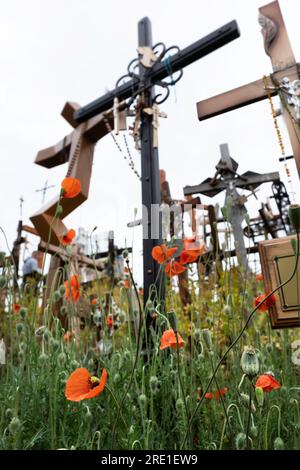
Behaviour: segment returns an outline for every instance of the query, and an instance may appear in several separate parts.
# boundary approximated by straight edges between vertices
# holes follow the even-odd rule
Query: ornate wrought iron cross
[[[152,46],[152,34],[150,20],[146,17],[138,22],[138,56],[128,66],[126,75],[119,79],[114,90],[81,108],[73,103],[67,103],[62,114],[75,130],[56,145],[38,153],[36,163],[50,168],[69,160],[68,175],[81,179],[82,189],[81,194],[74,199],[63,200],[63,218],[87,199],[95,143],[112,129],[119,131],[118,114],[125,110],[132,114],[132,108],[139,119],[138,136],[141,151],[142,183],[143,227],[144,289],[144,297],[147,301],[150,286],[157,283],[158,268],[151,255],[152,248],[160,243],[161,226],[158,217],[153,216],[153,206],[158,207],[161,203],[157,137],[158,118],[159,112],[157,106],[168,98],[170,86],[174,85],[181,77],[183,68],[238,37],[239,31],[236,21],[232,21],[182,50],[175,46],[167,48],[162,42]],[[48,239],[49,229],[58,200],[57,198],[30,218],[43,239]],[[62,232],[66,229],[60,219],[52,227],[51,243],[58,244]],[[155,94],[155,86],[161,87],[164,93]]]

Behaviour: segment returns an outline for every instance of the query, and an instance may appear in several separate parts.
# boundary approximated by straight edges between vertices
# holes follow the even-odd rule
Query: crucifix
[[[296,61],[290,44],[287,32],[278,2],[278,0],[264,6],[259,9],[259,23],[262,27],[261,31],[264,39],[264,46],[266,54],[270,56],[273,72],[265,81],[262,79],[199,102],[197,104],[198,117],[200,121],[207,119],[238,108],[249,105],[274,95],[279,94],[282,105],[282,112],[288,131],[298,172],[300,176],[300,74],[299,64]]]
[[[52,185],[48,186],[48,180],[46,180],[43,188],[39,189],[38,189],[34,192],[42,192],[42,204],[44,204],[45,200],[46,193],[48,189],[55,187],[56,186]]]
[[[244,237],[242,226],[243,221],[247,212],[245,207],[246,197],[238,193],[237,188],[249,190],[253,193],[257,187],[264,183],[279,180],[279,173],[275,172],[266,174],[260,174],[250,171],[248,171],[242,175],[237,174],[238,163],[234,159],[230,157],[228,144],[220,144],[221,158],[219,162],[216,166],[216,173],[214,177],[205,179],[200,185],[192,186],[186,186],[184,189],[184,195],[191,195],[196,193],[200,193],[210,197],[214,196],[220,192],[226,189],[225,206],[227,209],[227,217],[232,229],[235,243],[236,255],[238,259],[239,265],[243,268],[245,272],[249,272],[247,256],[247,251],[245,246]]]
[[[148,299],[150,285],[157,285],[158,267],[151,255],[153,247],[161,243],[161,229],[159,218],[154,213],[161,201],[160,193],[158,151],[156,138],[158,111],[156,106],[166,100],[169,94],[169,86],[173,85],[181,78],[183,68],[240,36],[236,21],[232,21],[182,50],[175,46],[167,48],[162,42],[152,46],[152,34],[150,20],[146,17],[138,22],[138,57],[128,64],[127,73],[118,80],[115,89],[82,108],[73,103],[67,103],[62,114],[75,130],[56,145],[38,153],[35,163],[49,168],[69,161],[68,176],[79,178],[82,186],[81,192],[75,199],[62,199],[63,212],[62,217],[66,216],[87,199],[89,187],[94,149],[96,142],[114,129],[119,111],[127,112],[130,116],[130,107],[135,103],[139,104],[137,112],[140,116],[139,134],[140,140],[142,175],[143,235],[144,285],[144,300]],[[66,229],[61,220],[52,221],[60,197],[58,197],[30,218],[44,241],[48,239],[50,226],[52,222],[51,243],[58,245],[60,237]],[[155,86],[161,86],[164,93],[155,94]],[[142,112],[145,108],[152,111]],[[178,77],[173,78],[178,71]],[[164,80],[171,77],[170,81]],[[117,131],[122,129],[118,126]]]

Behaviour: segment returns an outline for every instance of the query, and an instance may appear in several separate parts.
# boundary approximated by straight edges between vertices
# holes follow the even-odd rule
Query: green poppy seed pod
[[[212,351],[212,341],[211,334],[209,329],[203,329],[202,332],[202,337],[207,348],[209,352]]]
[[[56,213],[57,217],[60,217],[63,213],[63,209],[62,205],[59,204],[57,207]]]
[[[178,330],[178,326],[176,314],[174,310],[170,310],[172,311],[167,312],[167,317],[169,321],[171,328],[174,330],[175,334]]]
[[[20,315],[23,320],[24,320],[27,314],[27,308],[23,307],[20,309]]]
[[[57,302],[61,299],[61,295],[59,291],[57,290],[58,291],[54,291],[52,295],[53,302]]]
[[[6,287],[6,280],[5,276],[2,276],[1,274],[0,279],[0,289],[2,289]]]
[[[238,433],[235,439],[236,450],[244,450],[246,449],[247,441],[247,437],[245,433]]]
[[[240,393],[239,395],[240,403],[248,409],[249,409],[250,401],[250,397],[249,395],[244,393]],[[256,409],[252,399],[251,404],[251,410],[254,414],[256,411]]]
[[[19,419],[17,417],[13,417],[8,427],[11,434],[17,434],[21,427],[21,423]]]
[[[16,331],[19,336],[23,331],[24,329],[24,325],[21,323],[17,323],[16,327]]]
[[[257,402],[259,408],[262,408],[264,403],[264,392],[262,387],[255,387],[255,394]]]
[[[253,348],[254,347],[246,347],[242,355],[241,360],[241,366],[243,373],[249,377],[251,379],[253,379],[259,372],[259,363],[257,354]]]
[[[125,249],[125,251],[124,249],[122,253],[123,259],[126,259],[124,260],[128,259],[129,254],[128,250]]]
[[[74,370],[78,368],[79,366],[79,365],[78,361],[74,360],[72,360],[71,363],[71,369]]]
[[[295,228],[296,232],[300,232],[300,208],[299,204],[294,204],[289,206],[289,217],[290,221],[294,228]]]
[[[145,394],[141,394],[140,396],[139,394],[139,401],[141,405],[141,406],[145,407],[147,403],[147,396]]]
[[[284,442],[281,437],[276,437],[274,441],[274,450],[284,450],[285,446],[284,447]]]
[[[66,289],[64,285],[59,286],[59,289],[58,289],[61,296],[64,296],[66,291]]]

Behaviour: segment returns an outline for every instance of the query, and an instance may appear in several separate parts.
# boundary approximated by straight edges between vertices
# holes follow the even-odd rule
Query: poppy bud
[[[259,364],[258,357],[253,347],[246,347],[242,355],[241,360],[241,366],[243,373],[249,377],[251,379],[252,379],[258,374],[259,370]]]
[[[24,320],[27,314],[27,308],[23,307],[20,309],[20,315],[23,320]]]
[[[274,450],[284,450],[285,447],[284,444],[283,440],[279,437],[276,437],[274,441]]]
[[[47,329],[46,328],[43,334],[44,339],[47,343],[50,339],[51,337],[51,332]]]
[[[226,304],[224,307],[224,312],[227,316],[228,315],[231,313],[231,308],[230,306]]]
[[[264,402],[264,395],[263,388],[261,387],[255,387],[255,392],[257,403],[260,409],[261,407],[262,409]]]
[[[66,354],[63,352],[62,352],[58,355],[57,360],[57,361],[60,367],[64,366],[66,362]]]
[[[52,296],[53,300],[53,302],[58,302],[60,300],[61,296],[61,295],[59,291],[54,291]]]
[[[1,274],[0,279],[0,289],[1,289],[5,288],[6,284],[6,280],[5,276],[2,276]]]
[[[252,438],[256,438],[258,435],[258,428],[254,425],[252,425],[250,429],[250,432],[249,433]]]
[[[129,254],[128,250],[125,249],[125,251],[124,249],[122,253],[123,259],[126,259],[124,260],[128,259]]]
[[[288,392],[287,387],[282,385],[280,389],[280,394],[285,397],[287,396]]]
[[[296,232],[300,232],[300,207],[298,204],[294,204],[289,206],[289,217],[290,221],[294,228],[295,228]]]
[[[139,401],[141,405],[141,406],[145,407],[147,403],[147,396],[145,394],[141,394],[139,397]]]
[[[7,419],[11,419],[13,415],[13,413],[11,409],[9,408],[7,408],[5,412],[5,418]]]
[[[48,359],[48,355],[44,353],[41,353],[38,359],[38,360],[41,366],[42,365],[43,365],[47,363]]]
[[[176,402],[176,409],[178,413],[181,413],[183,411],[184,407],[184,403],[182,399],[180,398],[178,398]]]
[[[59,341],[58,341],[52,337],[51,336],[49,343],[50,346],[53,352],[57,351],[59,347]]]
[[[9,425],[9,430],[11,434],[17,434],[21,427],[21,423],[19,419],[17,417],[13,417]]]
[[[176,314],[175,311],[172,310],[167,313],[167,317],[169,321],[171,328],[174,330],[175,334],[178,330],[178,327]]]
[[[57,207],[56,212],[57,217],[60,217],[63,213],[63,209],[62,205],[59,204]]]
[[[91,422],[93,418],[92,414],[87,406],[86,407],[86,413],[84,415],[84,420],[86,423],[90,423]]]
[[[60,309],[60,314],[63,316],[67,315],[67,313],[68,311],[66,306],[62,306]]]
[[[209,329],[203,329],[202,332],[202,336],[205,344],[208,350],[208,351],[212,351],[212,341],[211,334]]]
[[[59,286],[59,292],[62,297],[65,295],[66,291],[66,289],[64,285],[60,285],[62,286]]]
[[[19,335],[23,332],[24,328],[24,325],[22,323],[18,323],[16,326],[16,330],[18,335]]]
[[[245,450],[246,446],[247,437],[245,433],[238,433],[235,439],[235,443],[237,451],[238,450]]]
[[[157,377],[158,376],[151,376],[149,382],[150,390],[152,394],[156,394],[158,392],[159,388],[159,381]]]
[[[201,330],[197,328],[196,327],[193,333],[193,337],[194,341],[199,342],[201,339]]]
[[[240,393],[239,397],[240,399],[241,404],[247,408],[248,409],[249,409],[250,401],[250,397],[249,395],[244,393]],[[254,404],[252,400],[251,403],[251,410],[254,414],[256,411],[256,409]]]

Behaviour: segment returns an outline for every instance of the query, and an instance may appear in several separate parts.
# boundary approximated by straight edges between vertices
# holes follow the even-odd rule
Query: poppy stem
[[[247,425],[246,434],[246,449],[249,450],[249,435],[251,418],[251,414],[252,398],[252,382],[249,378],[250,385],[249,396],[249,408]]]
[[[293,271],[290,277],[285,281],[271,291],[266,296],[263,301],[262,301],[253,309],[240,332],[237,337],[225,352],[219,361],[210,380],[209,380],[205,390],[192,415],[190,419],[189,426],[190,426],[201,406],[204,400],[205,395],[208,391],[214,379],[216,374],[222,363],[229,353],[239,341],[255,313],[264,302],[276,292],[290,282],[294,277],[297,271],[299,262],[299,245],[300,237],[299,232],[296,233],[297,241],[297,248],[295,252],[296,259]],[[181,447],[183,450],[188,434],[186,433],[183,441]]]
[[[188,409],[184,392],[184,389],[182,380],[180,364],[179,347],[178,333],[179,332],[175,331],[176,343],[176,350],[177,366],[178,376],[180,387],[181,392],[185,410],[186,418],[186,420],[187,432],[190,438],[190,443],[192,447],[192,445],[190,423]]]

